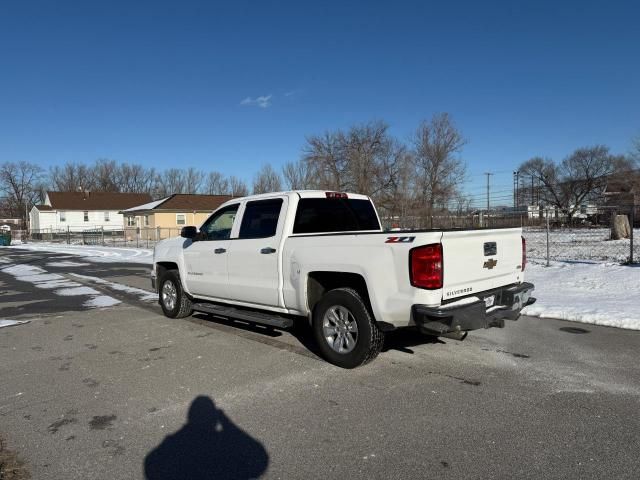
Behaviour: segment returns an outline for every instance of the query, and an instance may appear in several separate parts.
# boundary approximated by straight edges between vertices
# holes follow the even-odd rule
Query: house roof
[[[158,201],[148,203],[124,210],[123,213],[128,213],[144,211],[182,211],[186,212],[197,211],[213,211],[222,204],[234,198],[226,195],[211,195],[189,194],[174,194]]]
[[[131,193],[109,192],[47,192],[48,197],[52,208],[58,210],[120,210],[128,208],[144,203],[150,202],[152,199],[149,193]]]
[[[35,208],[40,211],[52,211],[53,209],[51,206],[47,205],[34,205],[34,209]]]

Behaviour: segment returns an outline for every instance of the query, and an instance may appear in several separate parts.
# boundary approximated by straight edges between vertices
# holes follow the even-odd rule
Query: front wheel
[[[163,311],[164,315],[170,318],[183,318],[191,315],[193,311],[191,301],[183,291],[179,275],[177,271],[173,270],[168,270],[159,281],[159,302]]]
[[[314,308],[312,325],[315,339],[324,358],[330,362],[342,368],[354,368],[367,363],[375,358],[381,350],[384,342],[384,333],[380,330],[358,292],[350,288],[339,288],[330,291],[323,296]]]

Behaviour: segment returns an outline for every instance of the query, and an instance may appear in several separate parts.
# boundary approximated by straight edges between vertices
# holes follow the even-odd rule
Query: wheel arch
[[[372,307],[369,289],[365,279],[361,274],[350,272],[328,271],[313,271],[308,273],[306,285],[306,298],[308,311],[310,312],[309,318],[310,322],[311,320],[315,306],[325,293],[331,290],[339,288],[351,288],[358,292],[370,313],[375,320],[375,313]]]

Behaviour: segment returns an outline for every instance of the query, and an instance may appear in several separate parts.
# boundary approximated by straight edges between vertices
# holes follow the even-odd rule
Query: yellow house
[[[223,203],[234,197],[225,195],[174,194],[171,196],[122,211],[126,231],[129,236],[135,233],[140,236],[161,239],[179,235],[181,228],[189,225],[198,226],[208,218],[211,213]]]

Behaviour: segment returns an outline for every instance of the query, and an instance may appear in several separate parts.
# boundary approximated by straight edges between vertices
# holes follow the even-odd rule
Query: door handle
[[[260,250],[261,254],[271,254],[276,252],[276,249],[269,247],[265,247]]]
[[[216,248],[214,251],[215,254],[221,254],[226,252],[226,249],[222,248]]]

